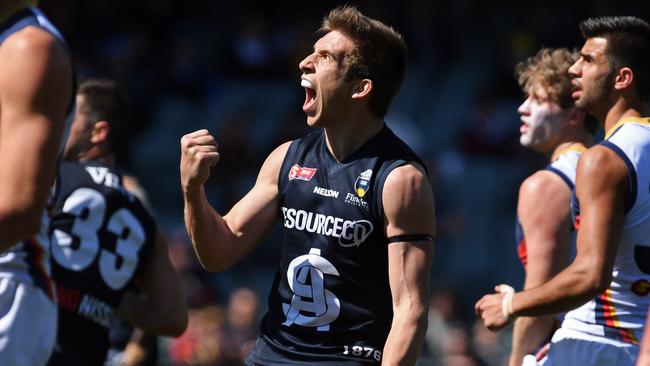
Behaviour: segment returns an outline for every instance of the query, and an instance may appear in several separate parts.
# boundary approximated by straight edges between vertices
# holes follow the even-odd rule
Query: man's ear
[[[353,90],[352,99],[361,99],[367,97],[373,89],[373,84],[372,80],[368,79],[363,79],[357,83]]]
[[[98,121],[93,124],[93,128],[91,136],[91,142],[94,144],[100,144],[108,140],[110,132],[110,127],[109,122],[101,120],[103,121]]]
[[[616,74],[614,81],[614,88],[617,90],[622,90],[627,88],[631,85],[634,80],[634,75],[632,69],[628,67],[621,67]]]

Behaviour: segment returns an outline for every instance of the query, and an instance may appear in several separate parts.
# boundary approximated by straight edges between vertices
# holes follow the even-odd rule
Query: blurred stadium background
[[[315,31],[326,12],[342,2],[333,1],[276,2],[272,1],[84,0],[43,0],[39,4],[69,40],[80,78],[105,77],[116,79],[127,91],[132,108],[131,133],[118,157],[127,170],[140,178],[150,197],[158,218],[170,238],[172,260],[182,275],[193,312],[189,331],[180,339],[159,341],[159,364],[188,365],[237,365],[240,352],[255,334],[280,254],[276,232],[240,264],[224,274],[207,274],[199,268],[184,230],[178,168],[180,136],[198,128],[209,128],[219,141],[222,158],[207,187],[213,205],[224,212],[249,189],[264,158],[277,144],[300,136],[307,131],[301,108],[305,94],[299,83],[298,62],[311,51]],[[536,52],[542,46],[579,48],[582,42],[577,25],[585,17],[601,15],[636,15],[650,20],[647,2],[599,0],[569,2],[535,1],[501,2],[458,0],[385,2],[381,1],[348,1],[367,14],[391,24],[404,35],[410,50],[407,78],[386,122],[426,160],[436,196],[438,235],[431,278],[433,283],[429,332],[421,365],[502,365],[508,353],[508,331],[495,335],[476,325],[472,306],[479,297],[503,281],[521,288],[523,272],[516,258],[514,235],[515,208],[518,185],[527,175],[544,165],[544,158],[519,147],[519,120],[515,109],[523,99],[512,73],[515,64]],[[259,297],[259,308],[250,294],[236,289],[251,288]],[[232,293],[239,302],[229,305]]]

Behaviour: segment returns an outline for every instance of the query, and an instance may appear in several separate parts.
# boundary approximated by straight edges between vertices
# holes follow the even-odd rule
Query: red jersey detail
[[[524,267],[527,265],[527,250],[525,240],[526,239],[522,239],[518,245],[517,248],[518,256],[520,260],[520,261]]]
[[[301,167],[295,163],[291,168],[289,174],[289,180],[297,179],[307,181],[311,180],[315,174],[317,170],[316,168]]]
[[[575,216],[574,224],[574,228],[576,231],[579,230],[580,224],[580,215],[576,215],[578,216]]]

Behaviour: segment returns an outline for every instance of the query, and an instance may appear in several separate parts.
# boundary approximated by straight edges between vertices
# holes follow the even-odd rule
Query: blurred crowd
[[[299,83],[298,62],[310,52],[321,18],[339,2],[198,1],[158,0],[44,0],[39,3],[70,43],[79,78],[108,77],[117,80],[128,93],[132,110],[131,137],[117,157],[130,172],[139,177],[150,196],[157,215],[170,238],[172,262],[181,273],[191,308],[189,330],[179,339],[159,341],[159,363],[175,365],[238,365],[255,339],[279,255],[276,233],[243,261],[226,273],[208,274],[199,267],[183,226],[178,169],[180,136],[197,128],[208,128],[218,140],[222,157],[207,186],[210,202],[223,213],[249,189],[263,160],[277,144],[301,136],[307,131],[302,107],[304,92]],[[577,23],[588,16],[630,14],[648,18],[648,10],[641,3],[600,0],[556,3],[548,2],[419,1],[381,2],[351,1],[367,14],[394,26],[404,35],[410,50],[406,80],[387,118],[387,124],[427,162],[436,197],[438,232],[432,274],[432,292],[426,345],[421,365],[503,365],[508,358],[509,332],[491,333],[474,320],[472,303],[498,283],[513,283],[520,289],[524,274],[516,258],[514,234],[516,191],[522,179],[543,165],[544,159],[518,146],[519,120],[516,109],[522,98],[512,72],[515,64],[544,46],[573,48],[581,44]]]

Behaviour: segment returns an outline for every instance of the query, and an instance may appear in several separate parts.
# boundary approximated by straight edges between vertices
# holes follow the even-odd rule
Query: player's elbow
[[[588,273],[585,283],[586,290],[588,291],[590,297],[596,296],[606,290],[611,285],[612,275],[611,271],[601,271],[593,270]]]
[[[223,260],[219,260],[212,258],[207,258],[203,256],[198,256],[199,261],[201,266],[204,270],[208,272],[215,273],[223,272],[231,268],[234,263],[229,263]]]

